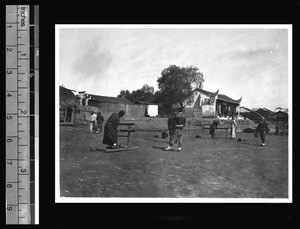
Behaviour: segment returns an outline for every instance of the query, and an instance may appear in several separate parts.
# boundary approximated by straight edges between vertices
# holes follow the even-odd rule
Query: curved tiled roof
[[[207,95],[210,96],[216,96],[218,94],[218,98],[217,100],[220,100],[232,103],[238,104],[240,103],[242,98],[241,98],[237,100],[235,100],[223,94],[219,94],[218,93],[219,91],[219,90],[216,92],[211,92],[198,88],[196,88],[193,92],[197,91]]]

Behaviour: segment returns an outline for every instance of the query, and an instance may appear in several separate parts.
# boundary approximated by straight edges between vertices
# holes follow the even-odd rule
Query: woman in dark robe
[[[114,113],[109,117],[104,127],[104,131],[103,144],[109,145],[109,148],[112,148],[117,147],[117,136],[118,132],[117,128],[119,124],[120,120],[121,117],[124,116],[125,112],[124,110],[121,110],[118,114]]]

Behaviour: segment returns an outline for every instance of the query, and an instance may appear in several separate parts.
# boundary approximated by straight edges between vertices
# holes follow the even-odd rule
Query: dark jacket
[[[256,132],[268,132],[268,125],[266,121],[264,120],[260,120],[257,127]]]
[[[213,130],[217,129],[218,125],[220,125],[220,123],[216,121],[214,121],[214,122],[210,124],[210,129],[214,129]]]
[[[170,118],[169,116],[168,123],[168,129],[172,131],[176,130],[175,129],[176,123],[176,117],[175,116],[171,116]]]
[[[104,119],[102,115],[100,114],[99,116],[98,114],[96,119],[98,124],[102,124],[104,121]]]
[[[182,117],[182,115],[178,114],[176,117],[176,125],[183,125],[183,127],[179,127],[179,129],[183,129],[184,126],[185,128],[186,122],[186,118]]]

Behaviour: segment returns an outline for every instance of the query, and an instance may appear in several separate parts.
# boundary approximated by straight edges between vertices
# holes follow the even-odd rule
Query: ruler
[[[38,86],[39,72],[39,7],[32,5],[6,5],[6,107],[6,207],[6,224],[38,224],[38,204],[38,131],[39,117],[38,106],[39,90]]]

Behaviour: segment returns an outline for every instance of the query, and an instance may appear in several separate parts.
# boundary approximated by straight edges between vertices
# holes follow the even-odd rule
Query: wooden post
[[[130,134],[131,132],[129,130],[128,134],[127,139],[127,146],[131,145],[130,144]],[[131,125],[129,125],[128,128],[130,130],[131,129]]]
[[[64,124],[66,122],[67,110],[68,109],[65,109],[64,116]]]
[[[71,123],[73,123],[74,115],[73,109],[71,112]]]

